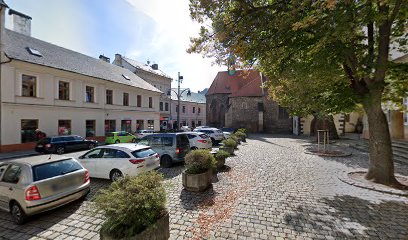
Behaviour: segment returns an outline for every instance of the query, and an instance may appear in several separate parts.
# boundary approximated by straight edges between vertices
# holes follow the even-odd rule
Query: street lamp
[[[171,100],[171,91],[172,91],[176,94],[178,102],[177,109],[178,107],[177,116],[177,130],[181,129],[180,128],[180,102],[182,94],[186,91],[187,91],[187,96],[191,96],[191,92],[189,88],[184,89],[180,89],[180,83],[182,83],[183,77],[184,76],[180,76],[180,72],[178,72],[178,77],[176,81],[178,82],[178,84],[177,93],[175,90],[171,89],[166,93],[169,95]],[[179,91],[182,90],[181,92]]]

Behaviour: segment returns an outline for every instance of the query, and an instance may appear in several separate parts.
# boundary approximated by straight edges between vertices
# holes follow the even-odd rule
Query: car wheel
[[[65,148],[63,147],[57,147],[56,152],[58,154],[63,154],[65,152]]]
[[[20,206],[17,202],[13,202],[10,207],[10,212],[12,216],[15,223],[19,225],[23,224],[24,223],[26,219],[26,215],[24,211],[22,210]]]
[[[120,140],[116,140],[115,142],[116,144],[120,143]]]
[[[123,178],[123,174],[119,170],[115,169],[114,171],[113,169],[110,175],[111,182],[112,181],[117,181],[122,178]]]
[[[136,138],[133,138],[132,141],[132,143],[135,143],[136,142]]]
[[[91,149],[95,148],[95,144],[94,143],[90,143],[88,146],[89,149]]]
[[[195,147],[191,147],[191,150],[197,150],[199,148]]]
[[[161,158],[160,165],[161,167],[168,168],[172,166],[172,158],[170,157],[171,156],[165,155]]]

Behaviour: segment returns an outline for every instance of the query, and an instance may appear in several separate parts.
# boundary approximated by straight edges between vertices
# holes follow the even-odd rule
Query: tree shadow
[[[180,198],[182,207],[187,210],[196,210],[200,207],[211,206],[213,203],[214,198],[218,195],[218,193],[214,191],[213,187],[211,184],[210,186],[206,191],[202,192],[191,192],[184,189],[181,191]]]
[[[163,177],[166,179],[171,179],[176,177],[180,175],[185,168],[183,162],[179,163],[174,163],[172,167],[168,168],[161,168],[157,170],[157,172],[163,174]]]
[[[285,223],[292,226],[296,232],[301,233],[307,231],[316,234],[326,235],[329,232],[332,237],[345,239],[351,238],[364,239],[370,238],[393,239],[407,239],[408,233],[408,222],[405,220],[408,215],[408,207],[407,203],[395,201],[385,201],[377,203],[351,196],[337,196],[333,198],[323,198],[319,200],[324,206],[299,206],[294,213],[286,214],[284,218]]]

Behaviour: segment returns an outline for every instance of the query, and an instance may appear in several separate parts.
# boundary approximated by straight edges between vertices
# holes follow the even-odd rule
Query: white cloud
[[[189,54],[185,52],[190,43],[190,37],[198,35],[200,25],[192,21],[189,14],[189,0],[183,0],[170,1],[166,0],[152,0],[148,1],[138,0],[126,0],[135,10],[149,16],[157,26],[150,29],[155,32],[149,34],[154,37],[150,38],[149,49],[145,45],[141,51],[140,46],[136,46],[138,49],[127,50],[127,52],[134,52],[147,51],[160,59],[150,59],[159,63],[159,67],[175,79],[177,76],[177,72],[181,72],[184,77],[183,87],[190,87],[193,91],[201,90],[206,87],[209,87],[217,72],[225,69],[226,67],[212,66],[210,59],[203,59],[201,55],[195,54]]]

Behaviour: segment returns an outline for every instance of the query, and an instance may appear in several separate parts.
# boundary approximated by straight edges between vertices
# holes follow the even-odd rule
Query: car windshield
[[[57,176],[62,175],[82,169],[82,166],[76,161],[72,159],[68,159],[60,161],[47,163],[39,165],[33,166],[33,175],[34,181],[38,181],[50,178]]]
[[[148,148],[147,149],[143,149],[137,150],[132,152],[132,155],[137,158],[146,158],[146,157],[154,155],[155,153],[152,149]]]
[[[209,136],[205,134],[201,134],[199,135],[202,139],[206,139],[210,137]]]
[[[137,144],[144,145],[148,146],[149,144],[149,138],[148,137],[144,137],[142,138],[137,140]]]

